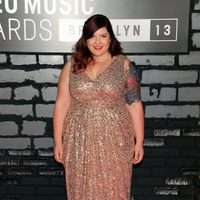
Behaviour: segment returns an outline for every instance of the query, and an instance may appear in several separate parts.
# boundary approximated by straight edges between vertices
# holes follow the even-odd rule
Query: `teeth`
[[[93,47],[96,49],[101,49],[103,47]]]

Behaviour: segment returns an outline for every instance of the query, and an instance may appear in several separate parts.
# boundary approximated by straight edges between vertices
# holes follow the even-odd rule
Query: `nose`
[[[100,37],[96,37],[95,40],[95,44],[99,44],[100,42]]]

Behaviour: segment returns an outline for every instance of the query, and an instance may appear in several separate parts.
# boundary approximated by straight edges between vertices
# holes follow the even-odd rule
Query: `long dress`
[[[130,200],[130,190],[132,171],[132,162],[134,150],[134,141],[133,124],[131,116],[124,104],[132,99],[134,100],[138,98],[138,83],[134,71],[126,70],[124,67],[125,56],[120,55],[113,58],[111,62],[102,73],[101,72],[95,80],[91,80],[89,76],[84,72],[76,74],[70,72],[69,83],[70,93],[72,97],[72,101],[64,122],[63,130],[64,164],[66,178],[67,200]],[[135,87],[130,87],[132,83]]]

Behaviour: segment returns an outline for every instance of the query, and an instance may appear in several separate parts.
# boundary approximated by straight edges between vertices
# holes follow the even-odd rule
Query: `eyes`
[[[101,35],[100,35],[96,36],[98,35],[94,35],[90,38],[97,38],[98,37],[103,38],[107,38],[108,36],[108,34],[103,34]]]

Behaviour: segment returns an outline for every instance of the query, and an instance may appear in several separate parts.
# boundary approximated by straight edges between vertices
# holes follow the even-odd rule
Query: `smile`
[[[93,48],[96,50],[100,50],[104,47],[102,46],[94,46]]]

